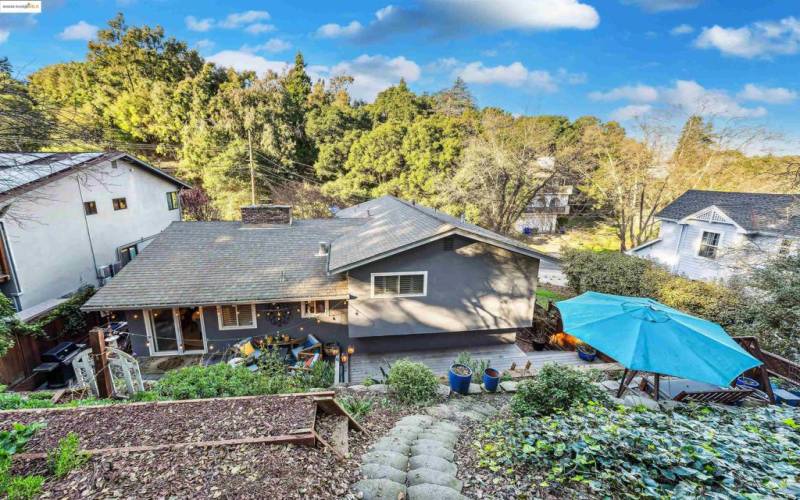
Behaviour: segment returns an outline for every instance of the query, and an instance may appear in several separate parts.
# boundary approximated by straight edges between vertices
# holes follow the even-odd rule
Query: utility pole
[[[251,131],[249,128],[247,132],[248,137],[249,155],[250,171],[251,193],[251,203],[254,207],[256,204],[255,178],[255,170],[253,158],[252,143],[252,138]]]
[[[108,398],[113,395],[113,383],[111,373],[108,362],[108,353],[106,349],[104,334],[103,328],[95,327],[89,333],[89,341],[92,352],[92,357],[94,361],[95,377],[98,389],[98,397],[102,399]]]

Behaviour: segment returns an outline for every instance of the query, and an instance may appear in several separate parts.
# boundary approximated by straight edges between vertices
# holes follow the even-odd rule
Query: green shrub
[[[360,422],[372,409],[373,401],[369,398],[361,398],[351,395],[343,395],[338,401],[341,406],[354,418]]]
[[[770,407],[732,411],[705,408],[692,412],[683,410],[670,413],[639,411],[622,407],[610,409],[596,403],[549,415],[500,420],[489,423],[476,441],[480,465],[498,474],[535,482],[529,487],[546,489],[539,497],[590,498],[788,498],[793,496],[785,488],[795,482],[800,454],[800,433],[797,429],[795,408]],[[497,477],[495,483],[506,483],[505,478]]]
[[[298,375],[301,379],[302,385],[306,388],[327,388],[333,385],[334,379],[334,368],[332,363],[322,361],[318,361],[307,371],[300,372]]]
[[[604,390],[594,385],[591,374],[564,365],[546,364],[534,379],[525,381],[518,386],[518,390],[512,398],[511,405],[513,411],[520,416],[547,415],[560,410],[565,410],[575,405],[581,405],[592,401],[605,403],[609,400]]]
[[[130,397],[129,402],[151,402],[161,400],[162,398],[157,392],[150,390],[146,391],[141,391],[134,394]]]
[[[20,476],[11,478],[7,486],[6,491],[8,500],[29,500],[37,498],[40,495],[45,478],[37,475],[30,475],[28,476]]]
[[[407,359],[401,359],[394,363],[390,369],[388,375],[387,383],[393,389],[395,394],[400,401],[407,404],[421,404],[426,403],[435,398],[438,382],[436,377],[428,367],[421,363],[413,362]]]
[[[0,431],[0,457],[9,457],[23,449],[34,433],[46,425],[42,423],[34,423],[27,425],[13,423],[11,430],[4,430]]]
[[[84,463],[88,460],[88,455],[80,451],[80,447],[79,438],[77,434],[70,432],[67,436],[59,441],[56,450],[50,453],[48,459],[51,471],[57,478],[61,478],[65,476],[71,471]]]
[[[639,297],[648,297],[674,308],[727,326],[735,324],[739,320],[738,310],[742,307],[743,301],[741,293],[736,289],[713,283],[692,280],[672,274],[662,267],[651,261],[615,252],[596,253],[591,251],[569,250],[563,255],[562,264],[569,285],[579,294],[588,291]]]
[[[484,370],[490,367],[490,360],[479,360],[473,359],[469,352],[460,352],[459,354],[454,362],[456,364],[461,364],[469,367],[473,371],[472,382],[479,384],[481,383]]]
[[[43,399],[28,396],[24,396],[18,393],[10,392],[2,392],[0,395],[0,410],[26,409],[39,408],[49,408],[55,406],[50,400],[49,398]]]

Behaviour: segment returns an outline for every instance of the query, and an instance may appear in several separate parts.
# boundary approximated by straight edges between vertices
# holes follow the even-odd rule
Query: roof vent
[[[328,255],[330,249],[330,245],[328,242],[322,241],[320,242],[319,243],[319,251],[318,256],[324,256]]]
[[[242,221],[246,226],[263,226],[290,225],[292,222],[292,205],[251,205],[249,206],[244,206],[240,208]]]

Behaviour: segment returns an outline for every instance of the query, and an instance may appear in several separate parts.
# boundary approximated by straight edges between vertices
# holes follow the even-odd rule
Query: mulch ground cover
[[[314,403],[311,397],[283,397],[266,396],[257,398],[239,399],[232,398],[187,402],[131,404],[120,404],[101,407],[29,412],[0,412],[0,429],[9,429],[14,422],[24,423],[44,422],[46,427],[38,431],[28,443],[24,452],[47,452],[55,448],[58,442],[70,432],[79,434],[81,449],[92,449],[140,446],[263,437],[288,434],[293,430],[310,427],[313,421]]]
[[[92,456],[89,461],[59,480],[49,477],[44,485],[42,498],[52,499],[71,498],[243,498],[299,499],[356,498],[349,487],[359,480],[360,457],[401,418],[420,409],[396,404],[389,397],[361,395],[367,397],[373,400],[372,411],[360,422],[366,432],[349,431],[350,457],[340,461],[330,450],[308,446],[255,444],[203,448],[199,447],[130,453],[126,452]],[[194,408],[180,417],[192,420],[194,426],[209,418],[215,428],[224,418],[228,429],[221,435],[225,438],[240,438],[255,434],[268,423],[276,430],[289,419],[292,429],[310,426],[310,422],[301,417],[295,421],[290,412],[303,413],[303,406],[288,399],[282,401],[284,408],[270,407],[268,420],[261,414],[245,412],[254,410],[253,406],[240,404],[244,401],[252,401],[254,406],[272,405],[267,397],[250,400],[220,400],[232,406],[211,405],[207,411]],[[174,432],[153,421],[136,419],[142,417],[137,408],[137,417],[122,417],[132,429],[149,433],[162,432],[184,443],[188,429]],[[47,474],[46,460],[25,460],[14,464],[14,474]],[[76,431],[93,424],[84,422],[72,429],[63,428],[61,432]],[[1,413],[3,426],[19,420]],[[86,449],[90,438],[90,434],[82,434],[81,447]],[[200,434],[202,440],[210,439],[207,434]],[[203,411],[202,415],[189,415],[195,411]],[[183,425],[177,417],[172,423]],[[310,401],[309,397],[297,401]],[[307,406],[308,413],[314,407]],[[28,447],[25,451],[37,451]]]

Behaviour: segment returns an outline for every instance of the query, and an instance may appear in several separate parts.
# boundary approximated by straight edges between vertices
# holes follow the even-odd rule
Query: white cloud
[[[610,119],[618,121],[628,121],[642,116],[652,111],[653,107],[647,104],[632,104],[616,109],[610,115]]]
[[[353,37],[360,33],[363,29],[363,26],[357,21],[353,21],[347,25],[342,25],[331,23],[320,26],[317,31],[317,35],[323,38],[346,38]]]
[[[775,87],[773,88],[760,86],[752,83],[746,85],[736,96],[741,100],[762,102],[770,104],[787,104],[796,100],[798,96],[798,92],[782,87]]]
[[[80,21],[77,23],[66,27],[58,36],[61,40],[90,40],[95,37],[99,29],[97,26],[89,24],[84,21]]]
[[[291,48],[292,44],[289,42],[279,38],[273,38],[264,43],[254,46],[244,45],[241,49],[242,51],[251,53],[263,51],[273,53],[282,52]]]
[[[596,91],[589,94],[590,99],[596,101],[614,101],[625,100],[640,103],[654,102],[658,100],[659,96],[658,90],[654,87],[646,85],[638,84],[618,87],[606,92],[602,92]]]
[[[683,110],[688,113],[706,116],[716,116],[728,118],[747,118],[760,117],[766,115],[766,110],[762,107],[751,108],[742,106],[724,90],[706,89],[695,81],[677,80],[674,87],[663,90],[664,101],[668,104]]]
[[[220,21],[219,25],[222,27],[231,29],[238,28],[270,19],[270,14],[266,11],[251,10],[243,12],[229,14],[224,20]]]
[[[209,30],[213,27],[214,21],[212,18],[199,19],[194,16],[186,16],[185,21],[186,26],[190,31],[201,32],[205,32]]]
[[[194,44],[196,48],[201,50],[205,49],[209,49],[215,46],[215,42],[211,40],[207,39],[201,39]]]
[[[673,108],[687,114],[727,118],[755,118],[764,116],[767,112],[763,106],[753,107],[743,105],[742,101],[758,101],[774,103],[787,103],[798,96],[793,92],[782,88],[765,88],[750,84],[735,96],[722,89],[708,89],[693,80],[677,80],[673,85],[665,87],[655,87],[641,84],[622,86],[606,92],[591,92],[589,98],[596,101],[627,101],[628,104],[613,111],[611,117],[622,122],[651,112],[656,106]]]
[[[278,61],[268,60],[264,58],[245,51],[228,50],[224,50],[206,58],[207,61],[215,63],[219,66],[232,68],[238,71],[255,71],[260,77],[268,71],[274,71],[280,74],[288,68],[288,63],[284,61]]]
[[[691,9],[697,7],[703,0],[623,0],[624,3],[638,6],[647,11],[652,12],[660,12],[680,10]]]
[[[688,24],[681,24],[676,26],[670,30],[670,34],[674,36],[678,36],[690,34],[694,32],[694,28]]]
[[[529,87],[538,89],[548,92],[554,92],[558,90],[557,82],[550,72],[543,70],[529,70],[521,62],[515,62],[509,65],[485,66],[480,62],[471,62],[459,71],[458,75],[467,83],[483,84],[496,84],[514,87]]]
[[[695,41],[697,47],[705,49],[716,49],[726,55],[745,58],[766,57],[766,58],[777,55],[790,55],[800,52],[800,21],[792,16],[776,21],[768,21],[758,22],[738,28],[728,28],[717,25],[704,28],[701,33]]]
[[[330,68],[318,67],[314,68],[315,77],[328,77],[345,74],[353,77],[354,81],[349,90],[353,98],[369,101],[373,100],[379,92],[390,86],[395,85],[401,78],[409,82],[413,82],[419,79],[421,75],[421,69],[415,62],[402,56],[391,58],[381,55],[372,55],[364,54],[352,60],[341,62]]]
[[[493,49],[489,49],[485,50],[482,50],[480,54],[486,57],[493,57],[497,56],[498,52],[497,50]]]
[[[6,42],[9,38],[10,34],[11,33],[7,30],[0,29],[0,44],[2,44]]]
[[[394,34],[424,30],[439,36],[457,36],[467,31],[495,32],[509,30],[533,31],[539,30],[576,29],[584,30],[593,29],[599,24],[600,18],[595,8],[578,0],[496,0],[489,2],[458,0],[422,0],[416,7],[398,7],[390,5],[375,12],[374,19],[365,26],[357,20],[345,25],[332,23],[321,26],[317,31],[317,35],[329,38],[352,38],[367,41],[388,37]]]
[[[246,27],[245,30],[248,33],[256,35],[259,34],[273,31],[277,28],[274,25],[265,23],[255,23]]]

